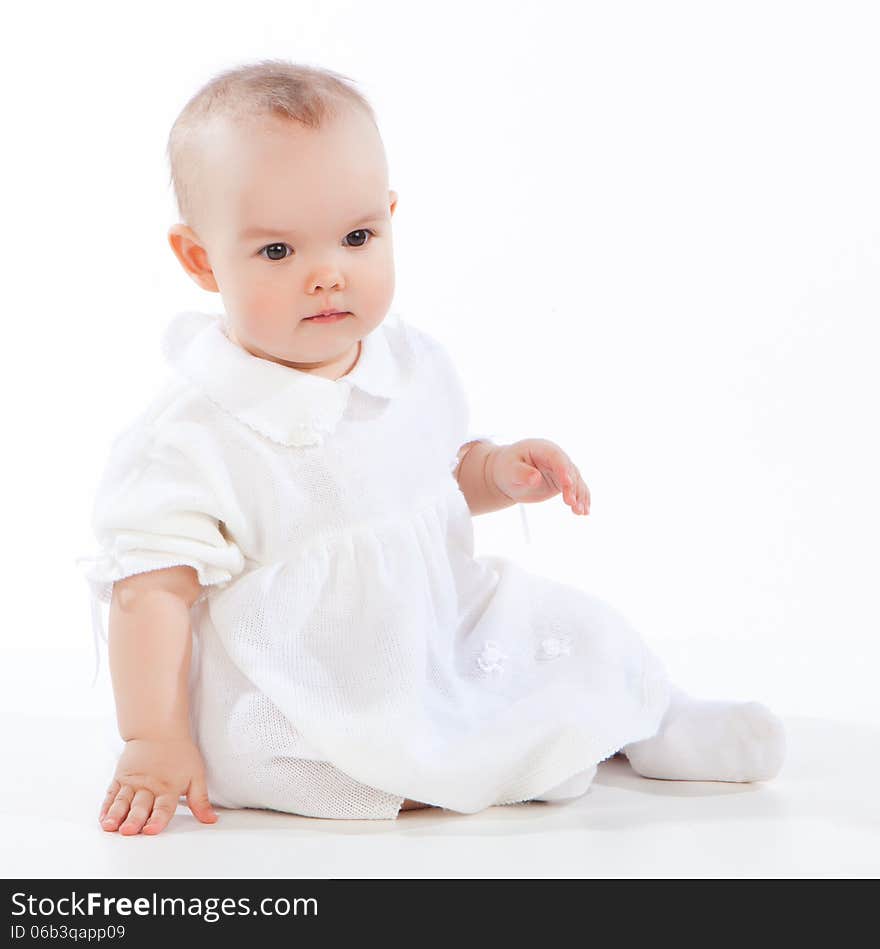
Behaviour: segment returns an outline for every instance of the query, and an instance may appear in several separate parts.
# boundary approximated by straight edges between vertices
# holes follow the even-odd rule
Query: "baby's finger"
[[[571,461],[569,465],[570,476],[572,480],[572,511],[577,514],[584,513],[582,505],[584,499],[583,492],[584,484],[577,466]]]
[[[152,812],[143,829],[143,834],[148,835],[157,834],[165,828],[175,814],[178,803],[178,794],[163,794],[156,797]]]
[[[573,481],[574,507],[577,511],[583,499],[582,488],[583,490],[583,482],[576,466],[573,466],[572,476]]]
[[[564,493],[566,488],[564,474],[557,468],[543,465],[539,465],[538,468],[541,478],[537,480],[533,486],[537,487],[542,486],[541,481],[553,488],[556,491]]]
[[[555,450],[545,464],[539,466],[543,474],[547,477],[548,481],[567,497],[570,491],[573,491],[573,485],[570,461],[561,451]]]
[[[139,833],[152,810],[154,798],[154,793],[144,787],[136,791],[129,810],[128,816],[118,830],[122,835],[133,835]]]
[[[99,815],[99,822],[103,821],[111,804],[115,798],[120,788],[120,782],[114,778],[109,787],[102,803]]]
[[[562,470],[560,477],[563,493],[563,498],[565,502],[574,509],[576,505],[577,497],[577,480],[576,473],[570,464],[567,464]]]
[[[187,803],[195,817],[202,823],[215,823],[219,817],[210,802],[205,779],[201,776],[192,779],[187,794]]]
[[[582,483],[576,470],[574,476],[572,509],[575,514],[582,514],[581,502],[582,504]]]
[[[101,822],[104,829],[110,831],[115,831],[122,820],[124,820],[128,812],[130,803],[134,795],[134,787],[122,783],[107,813]]]

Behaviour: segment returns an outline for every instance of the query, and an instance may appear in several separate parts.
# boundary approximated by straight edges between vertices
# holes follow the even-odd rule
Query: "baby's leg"
[[[767,707],[757,702],[737,702],[697,699],[674,686],[672,701],[656,735],[621,748],[636,772],[645,777],[673,780],[744,782],[769,780],[778,774],[785,756],[786,743],[783,723]]]
[[[406,798],[400,808],[400,810],[404,810],[424,808],[433,806],[420,802],[407,799]]]

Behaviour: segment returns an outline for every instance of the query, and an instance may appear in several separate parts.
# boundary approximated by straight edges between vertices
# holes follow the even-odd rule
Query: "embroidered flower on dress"
[[[486,674],[502,670],[503,661],[507,658],[500,649],[496,642],[491,640],[486,642],[481,652],[476,661],[481,670]]]
[[[549,636],[542,640],[537,658],[543,660],[554,659],[558,658],[562,655],[569,655],[571,651],[571,641],[570,637],[566,636],[559,637],[555,636]]]

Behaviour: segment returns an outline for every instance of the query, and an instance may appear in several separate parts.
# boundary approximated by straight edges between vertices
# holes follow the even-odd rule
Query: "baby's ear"
[[[209,260],[207,251],[201,240],[192,228],[182,223],[172,225],[168,233],[168,241],[172,250],[186,272],[201,288],[211,292],[219,292],[219,287],[214,276]]]
[[[389,193],[390,205],[390,214],[393,216],[398,200],[398,193],[390,189]]]

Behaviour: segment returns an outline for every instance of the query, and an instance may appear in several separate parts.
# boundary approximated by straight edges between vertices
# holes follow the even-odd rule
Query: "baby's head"
[[[326,70],[272,60],[231,69],[216,76],[190,99],[173,125],[168,142],[168,154],[180,221],[169,230],[168,241],[184,269],[204,290],[221,293],[231,339],[254,355],[333,379],[347,372],[357,359],[360,340],[380,324],[387,313],[395,290],[391,222],[398,195],[389,189],[385,151],[370,105],[341,75]],[[310,316],[329,309],[348,313],[333,322],[309,320]]]

